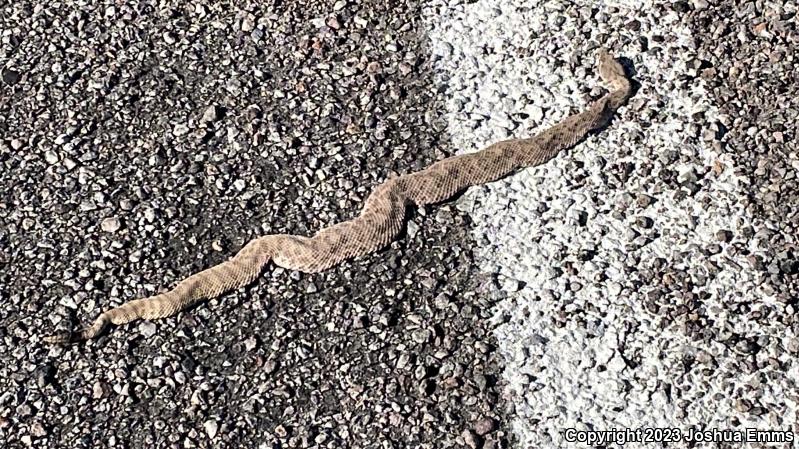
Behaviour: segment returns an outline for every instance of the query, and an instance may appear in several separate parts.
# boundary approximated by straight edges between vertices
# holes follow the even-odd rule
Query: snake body
[[[609,92],[588,106],[586,110],[568,117],[533,137],[507,140],[495,143],[475,153],[457,155],[437,162],[423,170],[390,179],[379,185],[367,199],[359,216],[323,229],[311,237],[282,234],[267,235],[250,241],[231,259],[181,280],[172,290],[153,296],[130,301],[100,314],[93,324],[75,332],[66,332],[44,338],[47,343],[67,343],[94,338],[102,333],[110,324],[119,325],[140,319],[154,319],[168,317],[196,303],[252,283],[269,263],[292,270],[310,273],[323,271],[345,260],[370,253],[383,247],[396,237],[403,225],[407,206],[413,204],[420,206],[442,202],[468,187],[494,181],[520,169],[545,163],[561,151],[574,145],[589,133],[604,126],[613,114],[631,95],[631,84],[620,64],[604,50],[599,50],[598,71]]]

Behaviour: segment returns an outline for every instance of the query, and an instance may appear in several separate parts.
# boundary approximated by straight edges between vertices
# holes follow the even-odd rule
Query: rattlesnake
[[[100,314],[93,324],[76,332],[67,332],[44,338],[47,343],[65,343],[94,338],[106,329],[109,324],[119,325],[139,319],[153,319],[171,316],[200,301],[218,296],[226,292],[253,282],[269,262],[288,269],[311,273],[325,270],[347,259],[367,254],[387,245],[402,230],[406,208],[410,204],[421,206],[444,201],[468,187],[494,181],[520,169],[541,164],[551,159],[561,150],[573,146],[590,132],[603,127],[614,111],[631,96],[631,85],[621,65],[604,50],[598,50],[598,72],[610,89],[609,93],[593,103],[583,112],[569,116],[552,127],[530,138],[505,140],[491,145],[478,152],[458,155],[441,160],[421,171],[393,178],[379,185],[367,199],[364,207],[358,217],[323,229],[311,237],[284,234],[268,235],[250,241],[231,259],[182,280],[172,290],[148,298],[133,300]]]

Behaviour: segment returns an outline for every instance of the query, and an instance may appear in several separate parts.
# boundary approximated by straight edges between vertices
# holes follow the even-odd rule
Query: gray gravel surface
[[[445,87],[448,127],[453,145],[468,152],[505,137],[547,127],[599,95],[594,64],[596,48],[603,45],[624,58],[640,88],[607,129],[554,161],[466,193],[457,205],[472,216],[476,260],[484,272],[496,273],[508,298],[495,307],[496,336],[505,364],[503,374],[513,406],[512,427],[521,447],[565,447],[564,429],[674,428],[686,435],[694,428],[781,430],[797,432],[797,403],[796,243],[795,178],[795,4],[627,1],[432,0],[426,10],[437,73]],[[682,440],[671,446],[691,447],[696,443]]]
[[[787,2],[783,5],[757,1],[737,1],[733,5],[698,2],[699,7],[688,7],[687,21],[695,35],[700,49],[697,60],[697,75],[704,80],[725,118],[717,132],[722,150],[735,156],[740,162],[741,171],[748,178],[750,193],[744,203],[747,210],[775,225],[759,236],[766,250],[762,255],[756,256],[753,264],[764,276],[763,281],[780,301],[796,304],[799,297],[799,240],[799,149],[796,124],[799,120],[799,32],[799,5],[795,2]]]
[[[443,156],[447,145],[418,6],[413,2],[386,6],[381,2],[233,2],[229,3],[127,2],[4,3],[0,10],[0,89],[0,438],[3,447],[477,447],[504,447],[498,365],[487,321],[493,296],[473,271],[465,216],[451,207],[415,211],[405,236],[386,250],[315,276],[270,269],[259,282],[170,319],[126,325],[95,341],[63,348],[43,346],[41,336],[90,321],[102,310],[132,298],[149,295],[194,272],[224,260],[249,239],[273,231],[306,234],[357,213],[371,188],[392,173],[416,170]]]
[[[799,116],[796,2],[726,1],[611,1],[437,0],[395,3],[338,1],[183,4],[179,2],[17,2],[0,6],[0,441],[4,447],[296,447],[443,448],[562,447],[562,430],[646,426],[783,429],[797,431],[799,324],[795,318],[799,288],[796,120]],[[625,57],[641,87],[609,128],[554,162],[468,193],[444,206],[412,211],[405,234],[387,249],[315,276],[271,269],[255,284],[165,320],[126,325],[93,342],[61,348],[43,346],[41,336],[85,323],[110,306],[153,293],[226,258],[252,237],[275,232],[306,234],[356,214],[372,187],[392,174],[413,171],[449,154],[477,149],[497,139],[547,126],[599,95],[591,55],[600,44]]]

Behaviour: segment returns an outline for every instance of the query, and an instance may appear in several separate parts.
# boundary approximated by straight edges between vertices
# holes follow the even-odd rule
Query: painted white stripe
[[[457,205],[473,215],[477,256],[484,271],[498,274],[503,288],[512,292],[498,309],[496,336],[507,365],[504,375],[515,404],[516,419],[512,426],[524,447],[553,447],[563,445],[562,432],[567,427],[602,429],[701,425],[728,429],[734,416],[744,426],[777,429],[783,416],[796,416],[796,398],[782,395],[792,384],[777,370],[773,381],[755,387],[768,412],[760,417],[737,411],[734,398],[756,378],[741,371],[744,358],[712,337],[709,342],[693,341],[680,321],[646,311],[647,296],[663,281],[638,281],[659,257],[672,269],[684,270],[696,285],[706,276],[705,286],[692,288],[693,293],[707,292],[712,296],[700,302],[705,326],[716,332],[769,337],[758,357],[786,359],[778,348],[795,335],[777,321],[765,327],[730,309],[737,303],[754,301],[753,307],[788,312],[760,288],[745,256],[721,242],[723,253],[708,257],[700,253],[715,243],[718,229],[732,230],[737,246],[746,246],[741,230],[750,225],[756,231],[770,225],[752,219],[740,205],[748,186],[735,173],[736,160],[712,147],[711,142],[688,137],[720,119],[698,78],[688,81],[684,75],[697,75],[691,33],[681,27],[676,13],[658,13],[652,1],[590,2],[483,0],[467,5],[438,0],[426,7],[425,18],[441,84],[446,87],[449,131],[452,145],[468,153],[510,135],[528,135],[587,105],[589,94],[598,95],[593,49],[600,43],[633,61],[642,88],[607,130],[549,163],[488,186],[470,190]],[[680,188],[664,185],[660,174],[669,169],[678,171],[683,180],[699,172],[701,189],[695,196],[677,197]],[[651,243],[638,248],[632,233],[638,216],[652,219]],[[615,181],[612,166],[624,162],[633,166],[627,181]],[[644,209],[635,205],[637,195],[645,193],[658,200]],[[672,307],[684,299],[668,295],[659,302]],[[639,38],[660,49],[643,53]],[[686,375],[683,362],[688,356],[696,360]],[[720,268],[715,276],[705,263],[708,259]],[[596,253],[590,261],[580,260],[586,250]],[[626,272],[636,258],[639,271]],[[747,244],[754,255],[762,250],[755,244]],[[637,19],[640,29],[623,25]],[[795,363],[790,377],[799,374]]]

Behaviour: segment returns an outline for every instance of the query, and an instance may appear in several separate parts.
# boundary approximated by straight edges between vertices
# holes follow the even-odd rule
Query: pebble
[[[214,122],[219,119],[220,114],[219,109],[216,105],[209,105],[203,113],[201,121],[205,123],[210,123]]]
[[[121,222],[119,218],[115,217],[105,218],[101,223],[101,227],[104,232],[112,233],[118,231],[121,227]]]
[[[59,160],[58,156],[54,151],[50,150],[49,150],[45,152],[45,160],[48,164],[53,165],[54,165],[59,162]]]
[[[172,133],[175,137],[180,137],[188,134],[190,130],[188,126],[184,123],[179,123],[174,126]]]
[[[477,421],[474,426],[474,430],[477,435],[484,436],[488,434],[496,429],[496,422],[492,418],[484,417]]]
[[[204,422],[203,427],[209,439],[212,439],[216,437],[218,430],[218,424],[216,420],[211,419]]]
[[[413,341],[418,344],[424,344],[429,340],[430,336],[430,331],[426,329],[416,329],[411,334]]]
[[[466,429],[461,435],[465,445],[471,449],[477,449],[479,446],[479,441],[475,433],[470,430]]]
[[[92,397],[95,399],[100,399],[108,395],[110,391],[109,386],[103,382],[98,380],[93,384],[92,389]]]
[[[247,339],[244,342],[245,350],[250,351],[254,350],[257,346],[257,339],[253,336],[252,336]]]
[[[418,233],[420,229],[420,227],[416,222],[412,220],[408,220],[407,223],[407,234],[410,239],[413,239]]]
[[[2,71],[2,76],[3,82],[9,86],[13,86],[17,84],[21,80],[21,76],[20,72],[12,69],[4,68]]]
[[[499,282],[500,280],[500,289],[507,292],[516,292],[522,289],[523,284],[518,280],[507,277],[500,277]]]
[[[139,333],[145,338],[149,338],[153,336],[157,333],[157,328],[156,324],[150,321],[143,321],[139,324],[138,329]]]

